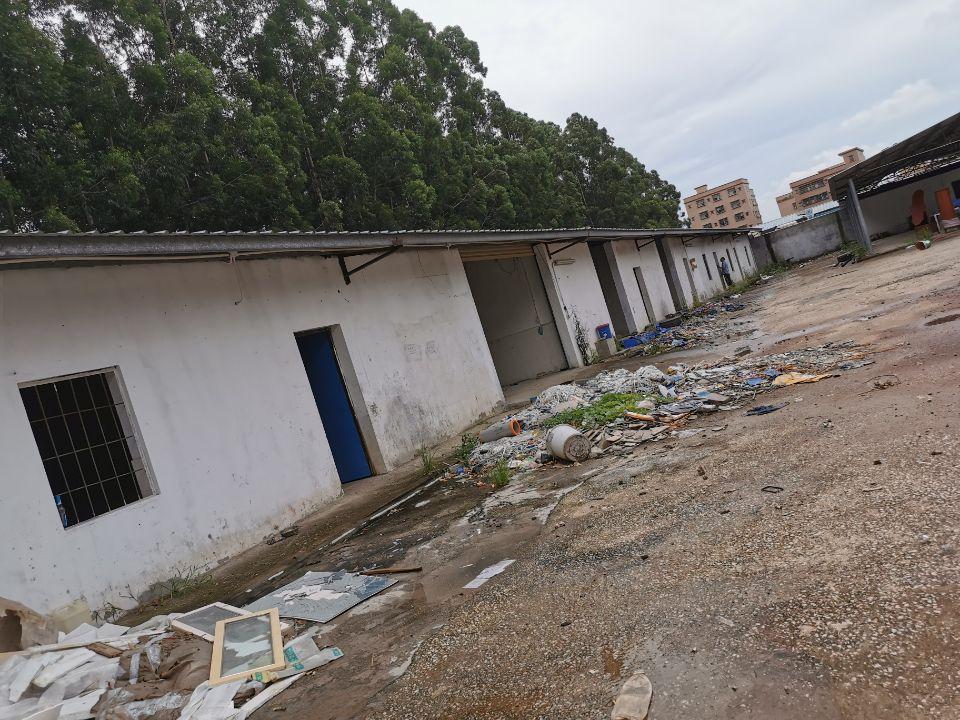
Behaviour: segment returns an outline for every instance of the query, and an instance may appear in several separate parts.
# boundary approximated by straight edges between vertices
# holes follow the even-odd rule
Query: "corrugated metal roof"
[[[230,230],[189,232],[185,231],[29,232],[0,231],[0,264],[39,262],[49,263],[102,261],[119,262],[155,259],[201,259],[219,257],[244,258],[282,254],[305,254],[344,255],[373,252],[400,247],[417,248],[509,243],[527,243],[531,244],[595,240],[732,235],[745,233],[746,229],[712,230],[579,227],[551,229],[327,231],[304,231]]]

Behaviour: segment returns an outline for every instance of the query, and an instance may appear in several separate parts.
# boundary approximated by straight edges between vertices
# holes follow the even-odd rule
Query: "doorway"
[[[296,341],[341,483],[345,483],[368,477],[373,474],[370,460],[337,356],[330,327],[295,334]]]
[[[507,386],[532,378],[568,368],[557,325],[536,260],[530,248],[525,248],[526,254],[491,259],[475,260],[461,249],[465,273],[501,386]]]

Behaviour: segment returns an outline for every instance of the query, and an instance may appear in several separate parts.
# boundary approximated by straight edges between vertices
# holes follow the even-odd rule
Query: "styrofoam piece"
[[[505,559],[483,570],[478,576],[463,587],[466,589],[473,589],[478,588],[484,584],[488,580],[496,575],[501,573],[510,565],[516,561],[513,559]]]
[[[230,720],[236,716],[238,711],[234,707],[232,699],[244,681],[238,680],[211,687],[209,681],[205,681],[196,688],[181,712],[179,720]]]
[[[92,651],[81,648],[64,651],[59,658],[45,667],[34,678],[33,683],[40,688],[46,688],[58,678],[94,658],[98,655]]]
[[[87,720],[94,717],[91,711],[105,691],[105,688],[101,688],[63,702],[58,719],[59,720]]]
[[[41,701],[51,704],[80,695],[85,691],[104,687],[116,680],[120,673],[119,658],[108,659],[97,656],[96,661],[85,663],[54,681],[41,695]]]
[[[44,667],[57,659],[57,655],[53,653],[27,657],[19,665],[10,682],[8,696],[9,702],[14,703],[18,702],[35,677]]]

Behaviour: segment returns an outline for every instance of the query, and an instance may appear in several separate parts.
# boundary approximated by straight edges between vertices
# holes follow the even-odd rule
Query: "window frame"
[[[130,397],[119,366],[108,366],[100,368],[16,383],[19,395],[25,389],[88,377],[101,375],[105,376],[105,382],[120,425],[121,439],[126,441],[133,477],[140,491],[141,497],[61,528],[66,531],[86,526],[105,516],[151,499],[161,493],[131,401]],[[59,507],[56,503],[57,494],[52,487],[44,462],[43,453],[34,435],[32,425],[34,421],[24,405],[24,415],[43,475],[47,482],[53,503],[59,514]],[[63,454],[59,453],[52,457],[59,458]],[[94,484],[105,482],[99,479]],[[84,488],[89,485],[84,481]],[[122,405],[122,410],[116,405]]]

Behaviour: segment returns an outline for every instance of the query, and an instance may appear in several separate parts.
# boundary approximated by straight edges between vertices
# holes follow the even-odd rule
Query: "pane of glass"
[[[89,499],[85,490],[78,490],[70,493],[77,515],[77,521],[82,522],[94,517],[93,509],[90,503]]]
[[[142,498],[139,486],[135,477],[131,474],[124,474],[119,477],[118,481],[122,490],[123,496],[126,503],[130,503]]]
[[[125,505],[124,498],[118,480],[114,479],[115,480],[108,480],[103,483],[103,486],[110,509],[116,509]]]
[[[221,667],[221,677],[255,670],[273,664],[274,660],[272,651],[269,616],[257,616],[237,620],[225,624],[222,662]]]
[[[92,448],[91,450],[97,469],[98,476],[104,479],[114,477],[117,473],[113,466],[109,450],[105,445],[100,445]]]
[[[87,377],[89,388],[95,404],[98,407],[104,406],[112,404],[109,392],[107,388],[102,374],[92,375]]]
[[[36,386],[39,398],[46,416],[48,417],[60,414],[60,408],[57,394],[51,383]]]
[[[94,461],[93,456],[90,450],[85,449],[76,453],[80,469],[82,475],[86,484],[90,484],[96,482],[100,479]]]
[[[77,405],[79,409],[91,409],[93,406],[93,400],[90,394],[86,377],[75,378],[71,381],[75,395]]]
[[[74,412],[77,408],[76,402],[71,385],[71,381],[59,381],[53,385],[57,392],[60,404],[65,413]]]
[[[73,447],[70,440],[66,424],[62,416],[60,417],[51,417],[47,422],[56,452],[62,454],[73,452]]]
[[[100,484],[87,487],[92,502],[95,515],[101,515],[105,513],[110,509],[106,498]]]
[[[59,461],[55,458],[44,461],[44,466],[53,495],[61,494],[67,491],[67,485]]]
[[[116,412],[112,406],[105,408],[101,408],[96,411],[98,415],[103,432],[107,440],[120,437],[120,433],[115,418]]]
[[[42,415],[42,410],[36,387],[34,386],[20,389],[22,399],[29,419],[34,420],[39,419]]]
[[[33,432],[41,458],[49,458],[55,456],[55,449],[47,428],[46,421],[41,420],[36,422],[31,423],[31,428]]]
[[[127,454],[126,441],[121,440],[110,443],[108,447],[115,468],[118,473],[123,473],[132,472],[129,457]]]
[[[84,432],[83,426],[80,415],[76,413],[72,413],[64,416],[71,439],[73,445],[75,449],[80,449],[88,446]]]
[[[105,442],[104,436],[100,426],[96,411],[90,410],[81,413],[81,417],[85,432],[88,440],[91,445],[99,445]]]
[[[78,490],[82,488],[84,484],[80,471],[80,468],[75,455],[73,453],[60,456],[59,460],[62,467],[67,485],[72,490]]]

